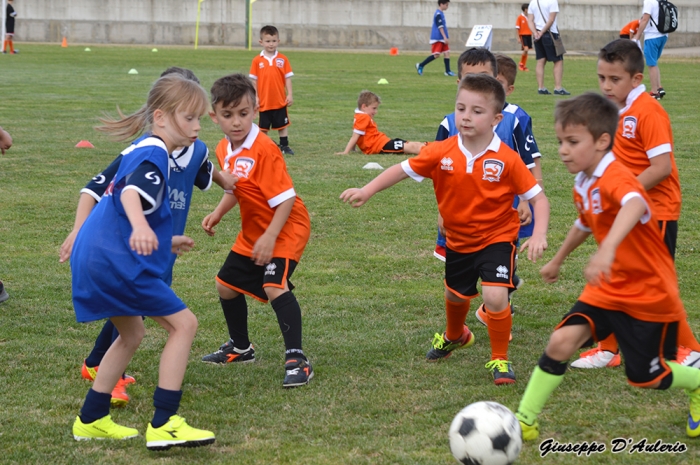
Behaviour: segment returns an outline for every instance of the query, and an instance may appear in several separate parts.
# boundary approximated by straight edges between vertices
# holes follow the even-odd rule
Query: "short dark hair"
[[[617,128],[619,117],[619,110],[615,104],[605,97],[599,94],[588,92],[566,100],[561,100],[556,104],[554,116],[555,122],[559,124],[564,128],[574,125],[580,125],[585,127],[590,133],[596,141],[604,134],[609,134],[611,141],[608,150],[612,148]]]
[[[250,79],[246,76],[242,74],[231,74],[218,79],[213,84],[210,91],[211,95],[211,101],[212,109],[217,103],[221,103],[224,108],[231,105],[235,106],[239,105],[243,98],[247,96],[254,105],[256,101],[256,91]]]
[[[470,48],[461,54],[458,60],[458,77],[461,79],[462,66],[466,64],[470,66],[482,64],[490,64],[493,72],[493,77],[497,77],[498,73],[498,68],[496,58],[488,49],[482,48]]]
[[[523,3],[521,6],[521,10],[523,11],[527,11],[529,8],[529,4],[527,3]]]
[[[447,4],[451,1],[449,0],[438,0],[438,5]]]
[[[362,105],[372,105],[373,103],[377,103],[381,104],[381,100],[379,96],[373,92],[366,90],[364,90],[359,94],[357,108],[360,109]]]
[[[274,26],[270,25],[266,25],[261,28],[260,33],[261,38],[263,35],[278,36],[279,38],[279,33],[277,28]]]
[[[175,66],[170,67],[161,73],[160,78],[169,74],[178,74],[189,80],[193,81],[199,84],[201,84],[199,80],[195,74],[191,70]]]
[[[514,60],[510,57],[506,55],[500,53],[495,55],[497,62],[498,74],[504,76],[509,86],[514,85],[516,79],[517,73],[517,66]]]
[[[619,61],[623,66],[626,72],[633,76],[633,75],[644,72],[644,57],[642,52],[636,42],[628,39],[618,39],[609,43],[602,48],[598,55],[599,59],[611,64]]]
[[[459,89],[458,91],[465,90],[475,92],[490,97],[494,100],[494,106],[496,113],[501,113],[505,104],[505,92],[502,85],[493,77],[483,74],[470,74],[465,76],[460,80]]]

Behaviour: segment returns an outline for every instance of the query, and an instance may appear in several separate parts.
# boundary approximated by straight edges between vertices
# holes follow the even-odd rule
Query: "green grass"
[[[0,57],[0,124],[13,134],[15,146],[0,160],[0,275],[12,297],[0,307],[0,440],[3,463],[92,464],[96,463],[307,464],[453,464],[447,441],[448,424],[462,407],[479,400],[494,400],[515,409],[554,325],[570,307],[583,287],[582,268],[595,247],[589,242],[571,256],[557,285],[545,285],[537,275],[540,265],[521,260],[520,273],[527,283],[517,294],[511,356],[519,382],[513,387],[495,387],[484,367],[490,355],[487,332],[470,313],[468,319],[478,343],[442,363],[428,364],[424,358],[433,334],[444,327],[441,264],[432,257],[437,212],[430,183],[405,182],[376,196],[362,209],[351,209],[337,199],[345,188],[363,185],[378,173],[360,169],[369,160],[388,166],[403,158],[387,156],[333,156],[348,143],[357,94],[364,88],[378,92],[384,100],[375,121],[391,137],[432,141],[440,121],[453,107],[456,80],[443,76],[440,62],[427,67],[420,79],[413,68],[419,56],[286,51],[295,71],[290,144],[298,155],[287,159],[289,170],[312,218],[312,238],[293,279],[304,315],[304,345],[317,374],[309,387],[283,391],[283,343],[272,308],[250,301],[250,330],[259,360],[253,365],[217,367],[198,362],[227,338],[213,279],[239,229],[237,209],[222,222],[214,239],[206,236],[198,224],[220,199],[220,191],[195,194],[188,229],[197,247],[176,263],[173,288],[198,316],[200,324],[185,380],[181,413],[194,425],[216,431],[218,441],[211,447],[154,454],[147,451],[142,441],[75,443],[70,428],[90,384],[80,378],[79,368],[102,324],[77,325],[72,312],[69,265],[58,263],[58,248],[71,228],[80,188],[124,148],[92,130],[102,112],[134,111],[142,105],[150,85],[167,66],[191,67],[207,89],[217,77],[233,72],[247,72],[255,51],[165,48],[153,54],[149,47],[92,47],[90,54],[77,47],[24,45],[20,55]],[[542,439],[552,437],[561,442],[603,441],[619,437],[687,443],[689,451],[678,455],[601,454],[588,458],[562,454],[539,458],[536,444],[526,444],[518,463],[700,463],[700,447],[683,433],[688,400],[683,393],[644,391],[627,386],[623,369],[569,372],[541,415]],[[666,97],[663,102],[672,119],[684,200],[676,260],[682,293],[693,328],[699,323],[700,183],[697,83],[700,60],[661,62]],[[576,214],[571,199],[572,177],[557,159],[552,112],[557,96],[537,96],[534,72],[520,74],[511,100],[530,112],[543,157],[544,179],[552,207],[548,257],[559,247]],[[117,422],[144,430],[152,414],[152,396],[165,332],[149,321],[143,344],[128,368],[139,382],[128,390],[133,399],[125,409],[112,412]],[[566,58],[565,87],[574,94],[597,89],[594,58]],[[221,135],[209,120],[203,122],[202,138],[212,150]],[[83,138],[95,143],[96,149],[73,148]],[[551,89],[551,65],[545,77]],[[390,85],[375,85],[383,77]],[[126,74],[133,67],[140,75]]]

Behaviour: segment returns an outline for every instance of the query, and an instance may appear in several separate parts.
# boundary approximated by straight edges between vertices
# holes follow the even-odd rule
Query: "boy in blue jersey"
[[[422,63],[416,63],[417,74],[422,75],[424,67],[438,57],[441,53],[444,55],[445,73],[446,76],[455,76],[455,73],[450,70],[449,45],[449,36],[444,13],[448,9],[450,0],[438,0],[438,8],[434,14],[430,40],[432,54],[426,58]]]
[[[173,223],[173,235],[180,236],[184,233],[193,190],[195,186],[204,191],[209,189],[213,181],[224,189],[232,189],[237,179],[227,173],[219,173],[213,169],[213,165],[208,159],[208,149],[202,141],[196,140],[192,145],[178,148],[169,155],[168,194]],[[134,141],[131,146],[121,152],[110,165],[94,177],[81,191],[73,229],[61,246],[59,262],[64,262],[69,259],[76,235],[92,210],[102,197],[116,174],[125,156],[135,150],[138,144],[150,136],[146,134]],[[119,334],[113,323],[108,319],[97,338],[90,354],[84,361],[81,372],[83,378],[93,381],[103,357]],[[111,406],[124,406],[130,399],[126,391],[128,385],[136,381],[133,377],[123,374],[112,392]],[[162,278],[169,286],[172,282],[172,269],[178,255],[190,249],[187,244],[183,244],[179,253],[171,254],[170,264]],[[189,70],[171,66],[161,76],[176,73],[199,84],[198,78]]]

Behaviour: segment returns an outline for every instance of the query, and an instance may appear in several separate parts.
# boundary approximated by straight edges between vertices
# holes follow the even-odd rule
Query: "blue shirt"
[[[444,42],[443,36],[438,29],[443,28],[446,39],[450,37],[449,36],[444,14],[443,10],[437,9],[434,15],[431,33],[430,40],[430,44],[438,42]]]

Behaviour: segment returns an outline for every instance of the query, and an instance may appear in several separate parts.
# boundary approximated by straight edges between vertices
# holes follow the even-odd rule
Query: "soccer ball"
[[[503,465],[512,464],[519,455],[522,445],[522,435],[519,421],[508,408],[498,403],[481,401],[467,406],[457,414],[452,422],[449,432],[450,448],[453,455],[461,463],[467,465]]]

